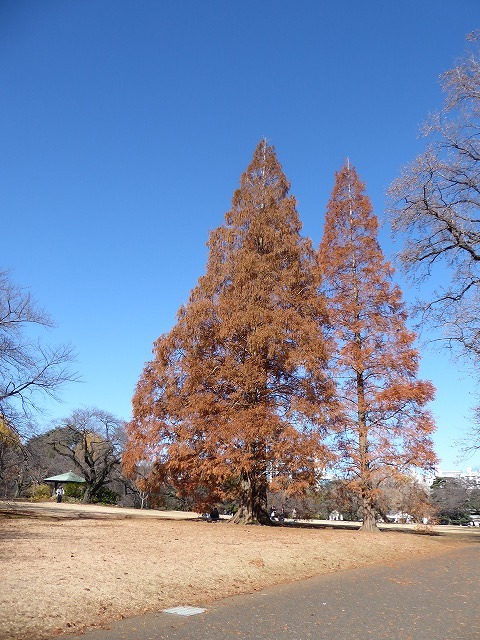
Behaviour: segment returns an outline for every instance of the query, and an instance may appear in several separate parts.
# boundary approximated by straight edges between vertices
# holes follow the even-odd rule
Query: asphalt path
[[[240,640],[368,640],[374,639],[403,640],[480,640],[480,543],[473,542],[467,546],[425,558],[343,571],[266,589],[250,594],[227,598],[205,606],[206,612],[197,615],[180,616],[162,612],[140,616],[114,623],[107,629],[98,630],[79,636],[69,636],[69,640],[221,640],[229,639]]]

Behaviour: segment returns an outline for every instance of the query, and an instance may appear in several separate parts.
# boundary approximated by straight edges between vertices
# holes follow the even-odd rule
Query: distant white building
[[[443,470],[437,467],[435,475],[436,477],[449,478],[453,478],[465,481],[469,484],[475,484],[480,486],[480,470],[475,470],[471,467],[467,467],[465,472],[458,470]]]
[[[412,474],[415,481],[421,486],[425,488],[431,487],[435,479],[438,475],[436,471],[428,471],[430,472],[422,471],[418,471]]]
[[[453,478],[465,481],[466,482],[471,485],[476,485],[480,486],[480,471],[471,467],[467,467],[465,471],[459,470],[444,470],[438,467],[433,472],[424,472],[418,471],[412,474],[417,483],[420,485],[428,488],[432,486],[435,478]]]

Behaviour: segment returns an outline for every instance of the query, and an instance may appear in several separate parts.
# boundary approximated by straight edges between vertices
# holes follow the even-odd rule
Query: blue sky
[[[146,360],[150,359],[153,341],[174,324],[176,311],[205,270],[207,232],[222,223],[234,190],[261,136],[274,144],[297,199],[304,230],[318,245],[334,173],[348,156],[359,171],[379,217],[383,217],[386,189],[402,167],[424,147],[418,129],[428,113],[441,107],[442,96],[437,77],[464,52],[466,34],[479,26],[479,0],[379,2],[234,1],[0,0],[0,206],[2,226],[1,267],[10,269],[14,280],[30,289],[59,325],[47,338],[53,342],[71,341],[78,353],[77,368],[84,382],[65,388],[62,405],[48,405],[51,418],[64,416],[77,407],[94,405],[128,419],[133,390]],[[468,424],[469,407],[475,402],[473,378],[442,351],[423,351],[422,377],[431,379],[439,390],[433,408],[439,428],[435,439],[443,469],[480,465],[479,456],[456,465],[456,442]],[[382,247],[389,258],[395,250],[386,227],[381,234]],[[415,296],[399,277],[408,301]]]

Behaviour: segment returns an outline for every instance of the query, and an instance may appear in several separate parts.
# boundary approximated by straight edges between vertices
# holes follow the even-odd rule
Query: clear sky
[[[174,324],[176,311],[205,270],[207,233],[222,223],[234,190],[261,137],[274,144],[297,199],[304,230],[318,245],[334,175],[348,156],[360,173],[379,217],[383,218],[386,188],[404,165],[424,147],[418,129],[428,113],[441,107],[442,97],[437,78],[464,52],[466,34],[480,26],[479,0],[418,0],[361,2],[216,0],[0,0],[0,157],[1,267],[10,269],[15,282],[29,287],[59,325],[47,338],[52,342],[71,341],[79,355],[76,366],[84,382],[65,388],[62,405],[50,405],[50,418],[60,417],[81,406],[98,406],[128,420],[133,390],[155,339]],[[432,407],[438,422],[436,445],[444,469],[480,465],[479,456],[458,464],[455,442],[468,425],[469,407],[475,402],[472,377],[438,350],[424,352],[421,374],[438,386],[437,399]],[[395,250],[386,227],[379,238],[388,258]],[[415,294],[398,278],[409,301]]]

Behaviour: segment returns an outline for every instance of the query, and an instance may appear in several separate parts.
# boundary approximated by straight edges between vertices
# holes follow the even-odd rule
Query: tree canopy
[[[378,222],[357,171],[347,162],[337,174],[331,198],[327,207],[323,237],[319,249],[319,262],[323,279],[322,288],[324,292],[334,341],[334,373],[341,402],[343,415],[337,419],[340,427],[338,463],[350,480],[350,487],[358,493],[363,502],[363,529],[375,528],[375,505],[378,500],[378,488],[386,477],[413,467],[431,467],[436,461],[431,438],[435,422],[424,406],[435,397],[433,384],[417,379],[419,354],[414,346],[415,334],[406,327],[407,316],[400,289],[392,283],[393,267],[385,260],[378,242]]]
[[[330,355],[324,332],[326,316],[323,298],[318,295],[318,274],[311,242],[300,235],[301,226],[294,196],[288,195],[289,185],[273,148],[263,140],[257,146],[252,161],[242,177],[224,224],[210,234],[207,270],[192,292],[188,303],[179,310],[176,326],[155,342],[153,360],[147,363],[137,386],[133,401],[133,419],[128,426],[127,452],[124,460],[132,469],[139,460],[154,460],[156,473],[173,484],[180,493],[194,495],[198,507],[206,507],[219,499],[234,495],[239,502],[238,521],[269,522],[267,510],[267,482],[271,480],[292,488],[306,486],[329,457],[323,442],[329,420],[329,411],[333,398],[333,386],[325,371]]]

